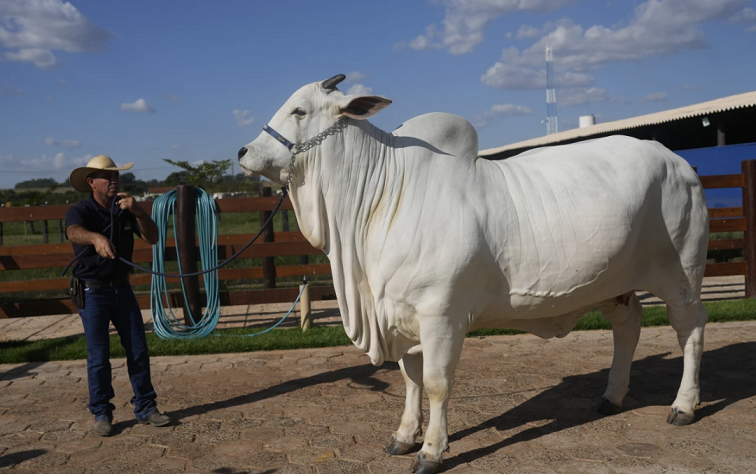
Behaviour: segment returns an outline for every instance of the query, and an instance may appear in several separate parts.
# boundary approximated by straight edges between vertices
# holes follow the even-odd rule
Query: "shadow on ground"
[[[606,386],[609,368],[595,372],[567,377],[559,383],[500,415],[474,426],[450,434],[450,443],[491,428],[503,433],[535,422],[550,421],[544,425],[528,428],[490,446],[462,453],[444,461],[444,470],[490,455],[504,447],[591,422],[602,417],[593,410],[565,409],[559,400],[592,396],[597,404]],[[701,370],[701,401],[706,405],[696,411],[698,420],[711,416],[733,403],[756,395],[756,341],[731,345],[705,352]],[[178,421],[186,417],[257,402],[307,387],[348,379],[373,391],[384,392],[391,386],[380,378],[382,372],[398,370],[398,363],[387,363],[380,367],[368,365],[340,369],[303,378],[291,380],[256,392],[220,401],[199,405],[170,413],[171,417]],[[676,395],[683,370],[682,357],[669,358],[669,353],[650,356],[633,362],[630,395],[633,400],[627,410],[649,406],[670,406]],[[451,405],[465,401],[452,399]],[[661,416],[658,423],[666,423]]]
[[[0,469],[15,466],[13,465],[19,464],[27,460],[35,458],[47,453],[47,450],[33,449],[32,450],[20,451],[6,455],[0,456]]]
[[[476,426],[450,434],[450,442],[462,439],[477,432],[491,428],[504,432],[518,428],[529,423],[551,420],[548,424],[527,429],[499,442],[486,447],[459,454],[444,461],[445,470],[484,457],[505,447],[594,421],[602,417],[594,410],[564,409],[559,400],[591,396],[598,402],[605,389],[608,378],[608,368],[592,373],[566,377],[556,386],[552,387],[501,415],[490,419]],[[738,401],[756,396],[756,342],[736,344],[705,352],[703,358],[700,377],[701,389],[701,402],[707,405],[696,410],[696,422],[713,415],[728,406]],[[653,355],[633,362],[629,396],[635,401],[627,410],[651,406],[670,406],[676,396],[682,375],[683,365],[682,357],[668,358],[669,353]],[[659,423],[665,423],[665,419],[660,416]]]

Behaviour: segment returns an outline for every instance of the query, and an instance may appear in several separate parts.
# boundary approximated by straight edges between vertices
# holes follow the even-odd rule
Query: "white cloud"
[[[668,92],[655,92],[657,93],[652,93],[639,100],[639,102],[666,102],[668,96]]]
[[[608,102],[623,103],[630,102],[625,98],[612,96],[604,88],[593,87],[586,89],[568,89],[557,91],[557,103],[558,107],[568,107],[582,105],[592,103]]]
[[[164,98],[171,101],[179,101],[180,99],[179,97],[173,94],[164,94],[163,97]]]
[[[132,103],[121,103],[121,110],[134,112],[141,113],[156,113],[155,109],[150,106],[144,99],[141,98]]]
[[[493,120],[504,117],[528,115],[532,114],[532,109],[528,107],[511,104],[498,104],[493,106],[488,110],[480,113],[476,115],[473,121],[474,126],[481,128],[485,127]]]
[[[17,96],[22,94],[21,90],[16,89],[11,86],[7,84],[2,84],[4,85],[0,85],[0,97],[6,96]]]
[[[178,151],[182,149],[183,148],[179,145],[173,145],[170,147],[174,150]]]
[[[708,46],[701,26],[704,22],[727,19],[750,0],[649,0],[637,6],[631,20],[625,24],[608,27],[595,25],[586,29],[566,19],[545,25],[542,29],[544,35],[530,47],[521,51],[516,48],[504,49],[501,60],[494,64],[481,78],[482,82],[493,87],[513,89],[545,88],[545,64],[544,53],[547,43],[551,46],[554,58],[555,78],[555,87],[589,86],[593,78],[585,73],[602,67],[611,62],[626,61],[637,61],[651,56],[668,55],[687,49],[702,48]],[[537,83],[537,87],[527,85]]]
[[[698,86],[689,84],[684,84],[683,87],[684,90],[697,90],[698,88]]]
[[[483,31],[495,20],[501,16],[522,11],[542,12],[553,11],[565,5],[572,4],[574,0],[445,0],[443,3],[445,7],[445,17],[442,22],[444,28],[440,29],[434,25],[427,27],[425,33],[408,42],[395,43],[394,49],[401,49],[408,47],[414,50],[441,49],[446,49],[449,53],[457,55],[469,53],[479,44],[483,41]]]
[[[537,37],[541,34],[541,30],[537,28],[533,27],[529,25],[522,25],[514,36],[518,39],[525,39]]]
[[[68,157],[65,153],[61,152],[52,156],[48,156],[44,154],[38,157],[17,158],[11,155],[0,156],[0,161],[10,169],[16,171],[26,170],[31,171],[43,171],[47,172],[64,171],[68,172],[77,167],[84,166],[94,156],[90,154],[77,157]]]
[[[70,3],[59,0],[1,0],[0,5],[0,46],[7,51],[0,51],[5,60],[13,61],[30,62],[41,68],[48,68],[57,65],[58,61],[52,51],[62,51],[72,53],[77,53],[101,51],[105,49],[109,40],[113,37],[112,33],[95,25]]]
[[[481,82],[494,88],[522,90],[531,89],[544,89],[546,85],[546,79],[545,60],[538,62],[522,57],[517,49],[513,47],[503,51],[501,60],[493,65],[481,78]],[[577,87],[587,87],[595,84],[595,78],[587,74],[565,71],[555,73],[553,80],[554,87],[562,88]]]
[[[46,138],[44,141],[45,144],[49,146],[54,146],[66,148],[82,148],[82,143],[77,140],[56,140],[53,138]]]
[[[354,71],[346,74],[346,78],[344,82],[347,84],[353,84],[361,82],[369,78],[369,75],[363,73],[359,71]]]
[[[55,56],[48,50],[33,48],[28,49],[22,49],[16,52],[7,51],[3,53],[5,60],[21,62],[30,62],[39,68],[50,68],[58,64]]]
[[[242,110],[236,109],[232,111],[235,118],[239,127],[251,125],[255,119],[251,114],[249,110]]]
[[[737,13],[730,18],[730,21],[734,23],[756,23],[756,12],[753,8],[747,7]],[[756,32],[756,24],[746,28],[744,32]]]
[[[756,12],[753,8],[747,7],[737,13],[730,18],[730,21],[734,23],[751,22],[756,22]]]
[[[346,95],[370,95],[373,93],[373,89],[369,87],[365,86],[361,84],[354,84],[347,90]]]

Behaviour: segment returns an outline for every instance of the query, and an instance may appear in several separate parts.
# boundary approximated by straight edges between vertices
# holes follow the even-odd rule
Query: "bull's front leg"
[[[452,391],[455,372],[461,353],[465,334],[464,331],[456,330],[450,325],[450,321],[439,318],[431,321],[424,328],[421,322],[421,342],[423,353],[423,383],[430,401],[430,417],[422,448],[411,465],[411,471],[418,474],[434,474],[440,470],[444,452],[448,451],[447,410]]]
[[[423,354],[405,354],[399,363],[406,386],[406,398],[404,411],[399,429],[393,434],[387,447],[386,452],[393,455],[400,455],[408,453],[414,448],[416,439],[422,432],[423,415],[422,410],[423,368]]]

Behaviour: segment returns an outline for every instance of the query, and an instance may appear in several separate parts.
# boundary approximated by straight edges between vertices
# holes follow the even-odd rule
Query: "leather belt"
[[[82,284],[87,288],[115,287],[120,286],[129,282],[128,276],[122,278],[116,279],[109,281],[102,281],[94,280],[86,281],[82,280]]]

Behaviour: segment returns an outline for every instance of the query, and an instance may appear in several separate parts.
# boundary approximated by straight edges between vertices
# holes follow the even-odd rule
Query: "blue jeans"
[[[151,382],[150,367],[148,350],[141,313],[130,285],[127,283],[117,287],[85,288],[85,306],[79,313],[83,324],[87,347],[87,365],[89,396],[89,410],[95,416],[95,420],[112,419],[112,411],[116,408],[109,402],[114,396],[111,373],[109,323],[112,322],[118,333],[127,357],[127,368],[134,394],[131,402],[134,406],[134,412],[138,420],[144,420],[156,412],[156,393]]]

